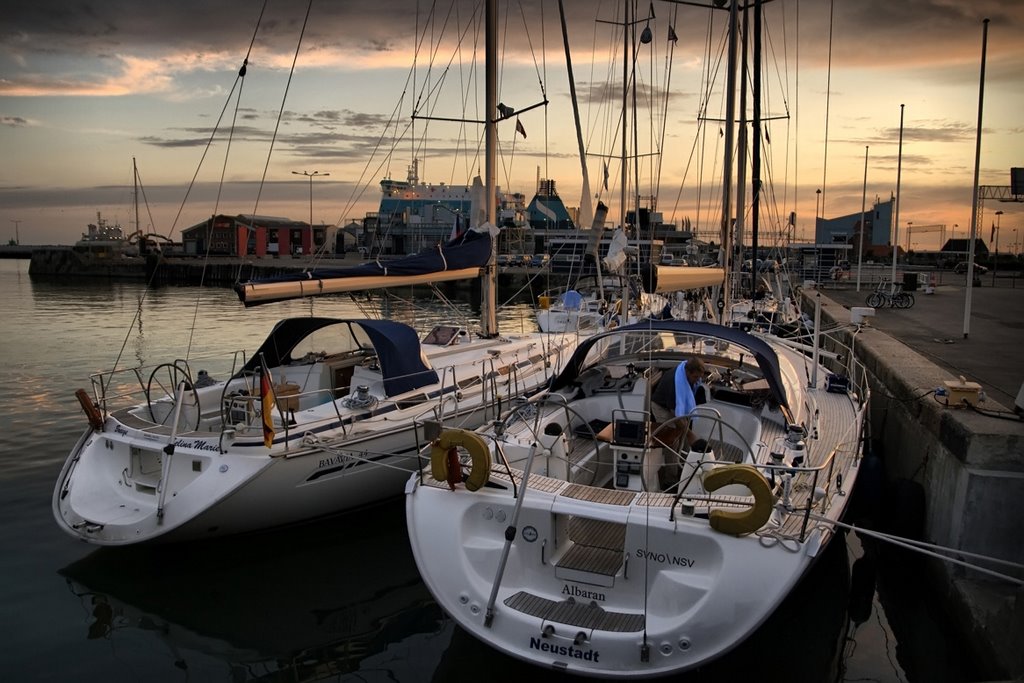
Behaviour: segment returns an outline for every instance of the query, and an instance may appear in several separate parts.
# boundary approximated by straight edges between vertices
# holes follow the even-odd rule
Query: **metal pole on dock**
[[[862,208],[858,252],[858,262],[856,291],[861,292],[861,273],[863,257],[864,232],[866,225],[866,191],[868,164],[868,156],[869,146],[865,146],[864,178],[862,196]]]
[[[983,113],[985,70],[986,62],[988,18],[984,18],[983,23],[983,33],[979,91],[978,119],[976,133],[976,147],[971,222],[968,250],[968,260],[964,315],[963,322],[963,338],[968,339],[970,328],[970,317],[974,272],[975,241],[977,228],[979,197],[979,182]]]
[[[898,156],[896,193],[894,215],[892,223],[892,264],[890,288],[890,293],[895,293],[896,273],[896,267],[898,248],[899,215],[900,207],[901,176],[902,158],[902,152],[904,121],[904,109],[905,105],[901,103]]]

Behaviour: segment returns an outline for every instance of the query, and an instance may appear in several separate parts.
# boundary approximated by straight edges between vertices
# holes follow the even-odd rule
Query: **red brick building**
[[[186,254],[220,256],[284,256],[310,254],[322,249],[326,242],[328,253],[334,253],[337,226],[315,225],[279,217],[244,215],[229,216],[220,214],[182,231],[183,248]]]

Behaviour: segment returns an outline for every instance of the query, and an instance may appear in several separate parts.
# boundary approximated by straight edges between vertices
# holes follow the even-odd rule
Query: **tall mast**
[[[740,53],[737,69],[740,83],[739,104],[738,135],[736,157],[736,198],[735,223],[733,234],[738,255],[738,263],[734,263],[735,271],[740,271],[744,260],[746,206],[748,133],[747,128],[747,76],[749,29],[749,13],[747,5],[742,8],[742,30],[739,36],[741,40]],[[731,284],[735,289],[734,293],[741,293],[742,278],[738,278]]]
[[[593,227],[594,214],[592,205],[591,192],[587,162],[587,157],[580,120],[578,100],[575,85],[563,0],[559,0],[559,12],[571,100],[573,108],[574,121],[582,173],[582,186],[579,215],[579,222],[576,228],[584,228]]]
[[[721,238],[722,246],[722,263],[729,278],[732,245],[731,240],[731,215],[734,136],[734,126],[736,103],[737,24],[738,11],[737,0],[733,0],[730,7],[728,52],[727,95],[725,123],[725,157],[723,167],[722,212]],[[727,282],[723,289],[723,307],[720,313],[720,322],[724,321],[725,311],[729,310],[730,302],[730,288]]]
[[[762,126],[761,95],[761,67],[762,0],[754,0],[753,85],[753,119],[752,184],[751,227],[752,261],[752,270],[756,272],[756,266],[758,254],[758,247],[761,183],[761,134]],[[756,276],[752,275],[751,282],[751,297],[756,290],[755,280]]]
[[[498,333],[496,310],[496,260],[495,256],[497,247],[496,164],[497,134],[496,122],[497,110],[497,19],[496,0],[487,0],[485,19],[485,48],[486,54],[485,77],[485,146],[486,162],[485,166],[486,222],[495,228],[491,243],[491,255],[485,268],[485,275],[482,282],[481,324],[483,336],[487,338],[496,337]]]
[[[141,237],[141,229],[139,221],[138,183],[138,175],[136,161],[135,157],[133,157],[133,173],[134,195],[135,227],[140,234],[139,244],[143,244],[143,240]]]
[[[619,225],[621,229],[625,230],[625,220],[627,201],[627,191],[628,169],[627,161],[628,151],[628,113],[628,88],[630,49],[629,37],[631,33],[630,29],[629,0],[624,0],[623,45],[623,79],[622,102],[622,119],[620,201],[620,220]]]

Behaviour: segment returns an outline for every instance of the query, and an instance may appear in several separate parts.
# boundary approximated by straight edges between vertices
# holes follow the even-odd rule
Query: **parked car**
[[[968,269],[968,261],[962,261],[957,263],[953,270],[957,274],[966,274]],[[974,265],[974,274],[979,275],[983,275],[988,272],[988,268],[976,263]]]

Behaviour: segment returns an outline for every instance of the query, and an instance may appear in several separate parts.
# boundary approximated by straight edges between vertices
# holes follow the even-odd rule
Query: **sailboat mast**
[[[629,117],[628,106],[628,88],[630,48],[629,39],[630,33],[630,16],[629,12],[630,0],[624,0],[623,45],[623,78],[622,101],[622,136],[621,141],[620,220],[619,225],[624,231],[626,223],[625,219],[627,202],[628,159],[628,132],[629,126],[628,121]]]
[[[586,151],[580,119],[578,100],[576,90],[563,0],[559,0],[559,12],[567,70],[568,81],[573,109],[574,121],[582,173],[582,184],[578,228],[586,228],[593,227],[594,212],[593,212]]]
[[[746,241],[746,199],[747,177],[747,156],[749,140],[747,128],[747,104],[748,100],[746,71],[748,60],[749,14],[747,6],[743,6],[742,29],[740,33],[740,57],[737,65],[739,80],[739,115],[737,139],[736,168],[736,205],[733,237],[738,255],[735,265],[737,271],[741,271],[745,257],[744,248]],[[737,278],[732,284],[735,293],[740,292],[742,288],[742,278]]]
[[[140,232],[140,237],[139,244],[143,245],[143,240],[141,237],[141,229],[139,221],[138,183],[138,174],[136,160],[133,156],[133,174],[134,196],[135,226],[136,230]]]
[[[736,105],[736,85],[738,0],[733,0],[730,7],[728,53],[728,61],[725,127],[725,149],[723,169],[721,241],[722,243],[722,262],[728,279],[731,268],[732,247],[731,234],[731,219],[733,156],[735,138],[734,125]],[[727,282],[723,289],[723,306],[720,312],[720,322],[724,322],[726,313],[730,306],[730,287]]]
[[[485,159],[486,222],[492,226],[497,226],[496,184],[497,114],[497,0],[487,0],[485,19],[485,49],[486,53],[485,78]],[[495,230],[491,243],[491,255],[486,266],[481,289],[482,298],[481,309],[481,334],[486,338],[496,337],[498,333],[497,317],[496,313],[497,289],[495,257],[498,237]]]
[[[751,238],[752,250],[752,270],[756,271],[758,248],[761,185],[761,132],[762,128],[761,91],[761,62],[762,4],[761,0],[754,0],[753,69],[753,131],[752,174]],[[756,291],[755,276],[751,277],[751,297]]]

